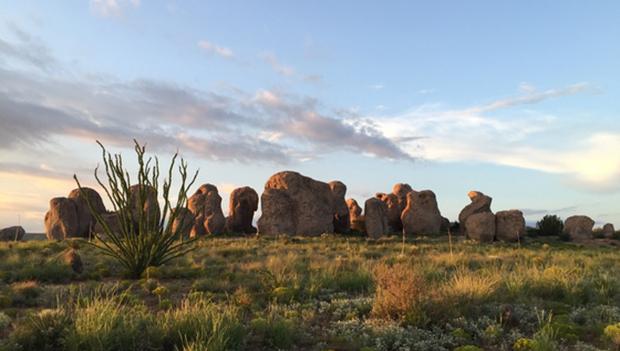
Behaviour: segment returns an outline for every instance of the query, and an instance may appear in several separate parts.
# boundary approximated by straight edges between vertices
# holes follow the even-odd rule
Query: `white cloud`
[[[540,91],[528,85],[519,87],[525,94],[459,110],[446,109],[440,104],[420,106],[405,113],[376,119],[377,128],[391,140],[406,140],[400,145],[410,154],[416,154],[425,159],[450,162],[471,161],[510,166],[566,175],[569,182],[591,190],[610,190],[620,189],[620,152],[620,132],[593,130],[585,130],[566,136],[564,132],[573,128],[566,119],[560,120],[554,116],[530,110],[519,110],[517,117],[504,118],[489,114],[490,112],[539,103],[548,99],[572,95],[587,91],[591,87],[586,83],[578,83],[563,88]],[[550,146],[537,143],[538,139],[557,138]],[[420,135],[423,139],[411,138]]]
[[[279,61],[275,54],[270,52],[266,52],[261,55],[262,59],[270,65],[275,72],[279,74],[287,77],[291,77],[297,74],[294,68],[290,66],[284,64]]]
[[[114,16],[118,16],[122,14],[124,8],[128,5],[134,8],[138,8],[141,4],[140,0],[90,0],[91,9],[101,16],[105,17]]]
[[[205,51],[209,53],[214,54],[227,59],[231,59],[234,58],[234,54],[232,50],[226,47],[220,46],[206,40],[201,40],[203,41],[199,41],[198,46]]]

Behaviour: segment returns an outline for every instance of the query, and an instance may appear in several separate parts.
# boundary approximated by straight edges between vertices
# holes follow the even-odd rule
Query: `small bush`
[[[618,323],[611,325],[607,326],[604,330],[604,335],[615,345],[619,347],[620,347],[620,323]]]
[[[372,314],[377,317],[398,320],[403,320],[414,308],[420,301],[422,289],[424,289],[423,280],[419,274],[409,265],[402,263],[398,263],[391,266],[384,264],[379,264],[376,268],[374,274],[376,288],[372,311]]]
[[[46,351],[63,350],[65,345],[65,338],[71,325],[71,321],[69,317],[63,310],[57,309],[47,309],[28,317],[17,324],[15,330],[10,336],[7,349],[12,350],[35,350]]]
[[[15,283],[11,285],[12,297],[12,301],[13,305],[20,306],[33,306],[37,305],[37,299],[41,293],[42,289],[36,281],[27,281]]]
[[[558,236],[562,234],[564,226],[562,219],[556,215],[545,215],[541,220],[537,222],[536,227],[538,231],[538,235],[545,236]]]

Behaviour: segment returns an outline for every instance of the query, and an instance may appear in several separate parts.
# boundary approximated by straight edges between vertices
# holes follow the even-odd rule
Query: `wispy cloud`
[[[126,7],[138,8],[142,2],[139,0],[90,0],[90,5],[92,10],[96,13],[104,17],[115,16],[120,16],[123,12]]]
[[[229,48],[218,45],[206,40],[202,40],[198,42],[198,46],[207,53],[214,54],[221,57],[228,59],[233,59],[234,55],[233,51]]]
[[[296,72],[294,68],[288,65],[281,63],[274,53],[270,52],[263,52],[260,56],[266,63],[270,65],[273,70],[277,73],[284,76],[289,77],[296,75]]]
[[[368,86],[370,89],[377,90],[381,90],[385,88],[384,84],[380,83],[375,83],[377,84],[372,84]]]

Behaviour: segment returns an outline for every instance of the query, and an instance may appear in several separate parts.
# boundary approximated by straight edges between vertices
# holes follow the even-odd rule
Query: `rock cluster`
[[[413,191],[407,194],[407,204],[401,215],[401,219],[404,235],[438,234],[441,230],[443,219],[439,210],[435,194],[429,190]]]
[[[190,236],[194,237],[206,235],[217,235],[223,233],[225,228],[226,222],[221,206],[222,199],[218,192],[217,187],[211,184],[203,184],[198,189],[188,200],[188,208],[194,216],[195,222],[191,231]]]
[[[387,205],[382,201],[377,198],[371,198],[366,200],[364,208],[365,228],[367,236],[374,239],[378,238],[389,233],[390,229],[389,229],[387,212],[388,210]]]
[[[9,227],[1,229],[0,230],[0,241],[22,241],[26,233],[23,227],[19,226],[11,226],[13,227]]]
[[[100,214],[105,212],[105,207],[100,196],[94,189],[89,188],[73,189],[67,197],[59,197],[51,199],[49,205],[49,209],[44,218],[46,235],[49,240],[61,240],[70,237],[88,237],[96,225],[96,220],[91,214],[91,210],[88,205],[87,198],[92,208],[92,209]]]
[[[350,219],[349,208],[345,199],[347,188],[345,184],[339,181],[332,181],[328,183],[332,193],[333,201],[334,211],[333,220],[334,232],[344,234],[348,233],[350,229]]]
[[[615,229],[613,224],[609,223],[608,223],[604,225],[602,229],[602,233],[605,238],[609,239],[613,237],[615,233]]]
[[[460,212],[459,217],[461,231],[470,239],[480,242],[491,242],[495,240],[511,242],[516,242],[526,234],[525,220],[522,212],[518,210],[499,211],[494,215],[491,209],[492,198],[478,191],[471,191],[467,194],[471,202]]]
[[[362,214],[362,209],[359,205],[355,199],[349,198],[351,199],[347,199],[346,203],[349,211],[350,229],[360,233],[365,233],[365,220]]]

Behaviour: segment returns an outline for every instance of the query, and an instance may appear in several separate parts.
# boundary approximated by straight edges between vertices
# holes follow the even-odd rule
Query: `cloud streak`
[[[207,53],[216,55],[226,59],[233,59],[234,55],[233,51],[229,48],[218,45],[206,40],[202,40],[198,42],[198,46]]]

